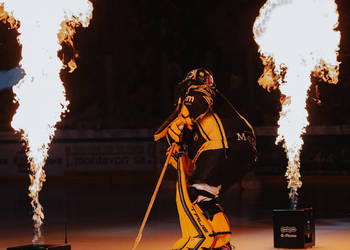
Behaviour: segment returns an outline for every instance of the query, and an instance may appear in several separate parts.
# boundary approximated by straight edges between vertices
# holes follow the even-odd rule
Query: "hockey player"
[[[176,189],[176,201],[182,233],[182,237],[174,244],[172,249],[208,249],[227,250],[232,249],[230,242],[230,225],[218,200],[219,194],[236,182],[253,166],[256,156],[256,144],[255,135],[252,127],[237,111],[226,98],[216,87],[211,72],[204,68],[191,70],[185,79],[177,87],[177,106],[173,113],[156,132],[153,138],[157,141],[165,137],[170,144],[176,143],[175,150],[171,157],[170,164],[177,169],[178,177]]]

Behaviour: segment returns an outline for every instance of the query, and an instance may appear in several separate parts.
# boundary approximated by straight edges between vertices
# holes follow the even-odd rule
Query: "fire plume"
[[[254,38],[259,47],[260,57],[265,68],[263,74],[258,80],[259,84],[268,90],[279,88],[282,96],[281,101],[282,107],[278,124],[278,133],[276,144],[282,141],[288,160],[286,175],[290,192],[291,208],[296,209],[297,203],[298,190],[302,185],[300,171],[300,154],[303,144],[302,136],[308,124],[308,114],[306,107],[307,94],[311,84],[311,76],[319,77],[328,82],[334,84],[338,82],[339,66],[337,59],[339,49],[340,33],[337,29],[338,23],[338,17],[337,6],[334,0],[267,0],[260,10],[259,15],[256,19],[253,28]]]
[[[87,0],[34,0],[30,1],[16,0],[0,0],[0,20],[10,23],[12,28],[16,28],[19,33],[18,40],[22,45],[22,59],[19,65],[25,70],[25,76],[13,89],[18,107],[11,124],[15,130],[21,132],[21,137],[25,141],[27,158],[30,165],[30,180],[29,195],[32,199],[31,203],[33,208],[34,232],[33,243],[39,242],[41,235],[41,227],[44,217],[43,209],[39,201],[39,193],[45,180],[44,166],[48,157],[49,146],[54,136],[57,124],[68,109],[69,102],[66,98],[65,90],[59,75],[60,71],[64,66],[57,56],[63,42],[73,45],[72,38],[75,32],[75,28],[80,25],[87,27],[92,16],[93,5]],[[70,62],[69,66],[76,67],[75,62]]]

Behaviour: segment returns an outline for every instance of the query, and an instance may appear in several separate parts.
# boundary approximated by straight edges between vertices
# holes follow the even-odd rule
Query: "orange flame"
[[[59,73],[63,66],[62,62],[57,58],[57,51],[61,48],[60,44],[66,42],[73,45],[72,38],[75,32],[74,28],[79,25],[87,27],[92,16],[92,4],[87,0],[56,0],[52,1],[44,0],[23,1],[19,0],[0,1],[0,20],[10,22],[13,28],[17,28],[20,34],[18,39],[22,46],[22,58],[20,65],[25,71],[25,76],[13,89],[16,101],[19,105],[11,124],[14,129],[21,132],[22,139],[26,142],[26,152],[30,168],[30,180],[29,195],[32,199],[34,230],[33,243],[39,242],[41,235],[41,227],[44,218],[43,209],[39,201],[39,193],[45,180],[45,172],[43,168],[47,160],[49,147],[55,133],[56,125],[61,119],[64,113],[68,111],[69,102],[65,95],[65,90],[60,78]]]
[[[339,64],[337,60],[340,38],[340,32],[336,30],[338,23],[338,17],[337,6],[334,0],[307,0],[267,0],[255,21],[253,29],[255,40],[258,44],[262,62],[265,67],[264,72],[257,82],[268,90],[279,87],[282,95],[282,108],[280,115],[278,133],[276,144],[282,141],[288,160],[287,174],[289,194],[294,210],[297,205],[297,190],[302,186],[300,171],[300,153],[302,149],[303,141],[301,136],[305,133],[305,129],[308,124],[306,105],[307,93],[311,83],[310,76],[312,75],[334,84],[338,82]]]

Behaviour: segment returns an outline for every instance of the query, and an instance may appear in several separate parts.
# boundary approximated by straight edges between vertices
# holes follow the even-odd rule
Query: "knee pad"
[[[195,190],[190,190],[192,199],[190,197],[183,166],[182,157],[179,158],[178,165],[178,179],[176,191],[176,200],[182,234],[182,238],[173,245],[173,249],[191,249],[195,250],[200,249],[213,249],[221,247],[229,243],[231,233],[229,223],[220,206],[215,199],[209,201],[197,202],[195,198],[192,202]]]
[[[188,187],[188,192],[190,199],[192,203],[196,201],[203,200],[211,200],[216,198],[216,196],[209,192],[204,190],[198,189],[192,185]],[[200,198],[202,199],[199,199]]]

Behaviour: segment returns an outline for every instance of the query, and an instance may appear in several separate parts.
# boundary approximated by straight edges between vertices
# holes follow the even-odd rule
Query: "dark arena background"
[[[44,208],[43,240],[48,244],[64,244],[65,240],[76,250],[94,250],[131,249],[164,162],[167,145],[153,142],[153,133],[173,110],[173,92],[175,84],[183,79],[189,70],[205,65],[212,70],[218,87],[255,128],[259,157],[256,167],[241,182],[234,185],[222,198],[224,208],[230,220],[232,232],[231,242],[239,250],[262,250],[273,249],[272,210],[289,208],[287,184],[284,175],[287,162],[283,148],[275,143],[280,106],[280,91],[274,90],[268,92],[258,85],[257,81],[263,70],[252,31],[253,23],[264,0],[128,0],[92,0],[94,7],[93,17],[89,28],[78,28],[74,43],[79,56],[76,61],[78,67],[72,74],[66,69],[60,71],[70,102],[69,112],[58,126],[46,166],[47,179],[40,194],[40,201]],[[339,84],[333,85],[314,81],[309,94],[314,95],[315,84],[319,89],[320,104],[309,98],[307,104],[310,126],[303,137],[305,142],[301,156],[301,170],[303,185],[299,192],[299,207],[313,207],[316,227],[316,249],[329,250],[349,250],[350,246],[350,39],[350,1],[337,0],[341,35],[339,59],[341,63]],[[27,189],[29,184],[28,166],[22,142],[10,125],[16,106],[11,88],[3,88],[0,93],[0,249],[30,244],[33,236],[32,213]],[[144,250],[169,249],[180,236],[175,200],[175,172],[169,166],[144,231],[142,239],[137,249]],[[0,27],[0,71],[6,71],[18,66],[21,56],[21,48],[16,40],[18,33],[1,22]],[[67,63],[74,54],[70,48],[64,46],[59,54]]]

